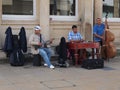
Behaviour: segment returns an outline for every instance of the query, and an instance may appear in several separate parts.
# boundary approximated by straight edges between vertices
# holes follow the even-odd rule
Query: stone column
[[[92,24],[93,20],[93,0],[88,0],[90,1],[86,0],[85,1],[85,21]]]
[[[93,33],[92,35],[93,29],[92,30],[93,22],[93,5],[94,1],[93,3],[94,0],[91,0],[87,1],[89,0],[84,0],[85,2],[84,1],[85,5],[85,9],[84,22],[84,26],[85,36],[85,40],[90,41],[94,40],[93,39]]]
[[[0,27],[2,23],[2,0],[0,0]]]
[[[44,34],[46,40],[50,39],[50,35],[49,22],[49,1],[51,0],[40,0],[40,25],[42,29],[42,34]]]
[[[83,31],[85,31],[83,26],[84,24],[85,19],[84,21],[85,17],[85,0],[78,0],[78,4],[79,2],[78,7],[78,11],[80,24],[80,32],[84,37],[85,32]]]
[[[2,26],[2,0],[0,0],[0,49],[3,48],[3,37],[2,37],[4,34],[3,30],[1,24]]]
[[[79,5],[78,3],[79,10],[78,8],[79,12],[78,10],[79,16],[79,18],[81,22],[84,21],[85,9],[85,0],[78,0]]]
[[[119,0],[114,0],[114,17],[117,18],[119,17]]]
[[[94,12],[95,16],[94,14],[95,17],[94,20],[99,17],[102,18],[102,11],[103,7],[102,9],[103,5],[103,0],[94,0],[94,10],[95,8]]]

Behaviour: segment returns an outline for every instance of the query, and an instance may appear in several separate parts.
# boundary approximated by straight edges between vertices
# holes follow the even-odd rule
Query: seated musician
[[[104,37],[105,25],[102,23],[100,18],[97,18],[96,21],[96,23],[93,28],[93,32],[94,40],[95,42],[99,42],[101,46],[103,45]],[[99,49],[96,49],[96,52],[99,52]]]
[[[77,26],[75,25],[72,26],[72,31],[69,32],[68,37],[68,41],[71,42],[79,42],[83,41],[83,38],[81,34],[80,33],[79,31],[78,33]]]
[[[68,41],[72,43],[79,43],[84,41],[82,35],[80,33],[79,31],[78,33],[77,26],[75,25],[72,26],[72,31],[69,32],[68,37]],[[73,50],[70,50],[70,53],[72,57],[73,63],[73,65],[75,65],[75,61],[74,52]],[[77,52],[80,53],[80,50]]]
[[[33,54],[40,54],[42,57],[45,63],[44,65],[50,67],[48,68],[54,69],[55,67],[51,64],[50,60],[51,56],[51,50],[50,52],[49,48],[46,47],[47,42],[45,42],[43,35],[41,33],[41,27],[39,26],[35,26],[34,29],[34,33],[30,36],[29,41],[29,42],[31,46],[31,50]],[[48,42],[52,43],[53,40],[52,39]]]

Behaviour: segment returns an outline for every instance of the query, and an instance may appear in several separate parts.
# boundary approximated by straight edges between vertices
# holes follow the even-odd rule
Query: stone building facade
[[[55,38],[53,45],[57,45],[59,42],[61,37],[65,37],[67,40],[67,35],[70,30],[71,30],[71,26],[74,24],[78,26],[78,29],[81,33],[86,41],[92,41],[93,36],[92,33],[92,28],[95,22],[95,18],[99,17],[104,19],[103,16],[103,1],[105,0],[0,0],[0,31],[1,29],[0,36],[0,48],[2,48],[4,44],[5,35],[5,31],[10,25],[12,28],[13,34],[18,34],[20,29],[22,26],[25,27],[27,36],[27,40],[32,32],[33,34],[33,27],[36,25],[40,25],[42,28],[42,32],[46,37],[46,39]],[[120,39],[120,31],[119,33],[120,25],[120,21],[115,21],[112,19],[108,19],[110,27],[110,29],[115,35],[115,42],[118,43],[119,43]],[[117,13],[118,8],[116,6],[113,11]],[[117,4],[117,0],[114,0],[114,5]],[[112,20],[114,21],[109,21]]]

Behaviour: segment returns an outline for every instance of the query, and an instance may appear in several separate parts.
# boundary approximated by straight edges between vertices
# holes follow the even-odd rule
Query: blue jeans
[[[51,52],[49,48],[40,48],[39,51],[39,53],[44,60],[45,62],[48,66],[49,68],[51,64],[50,60],[51,56]]]

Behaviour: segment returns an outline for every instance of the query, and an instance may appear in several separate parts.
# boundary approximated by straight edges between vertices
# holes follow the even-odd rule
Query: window
[[[34,4],[35,0],[2,0],[2,7],[3,19],[7,19],[7,20],[11,19],[9,20],[14,19],[12,20],[18,19],[16,20],[21,19],[25,19],[23,20],[28,19],[32,19],[35,15],[35,8],[34,10],[35,6],[34,8],[35,5]]]
[[[108,20],[111,21],[116,21],[120,22],[120,0],[103,0],[103,16],[104,18],[107,12],[108,14]]]
[[[79,19],[77,18],[78,14],[78,7],[77,3],[78,5],[78,0],[50,0],[50,17],[54,20],[75,20]]]

